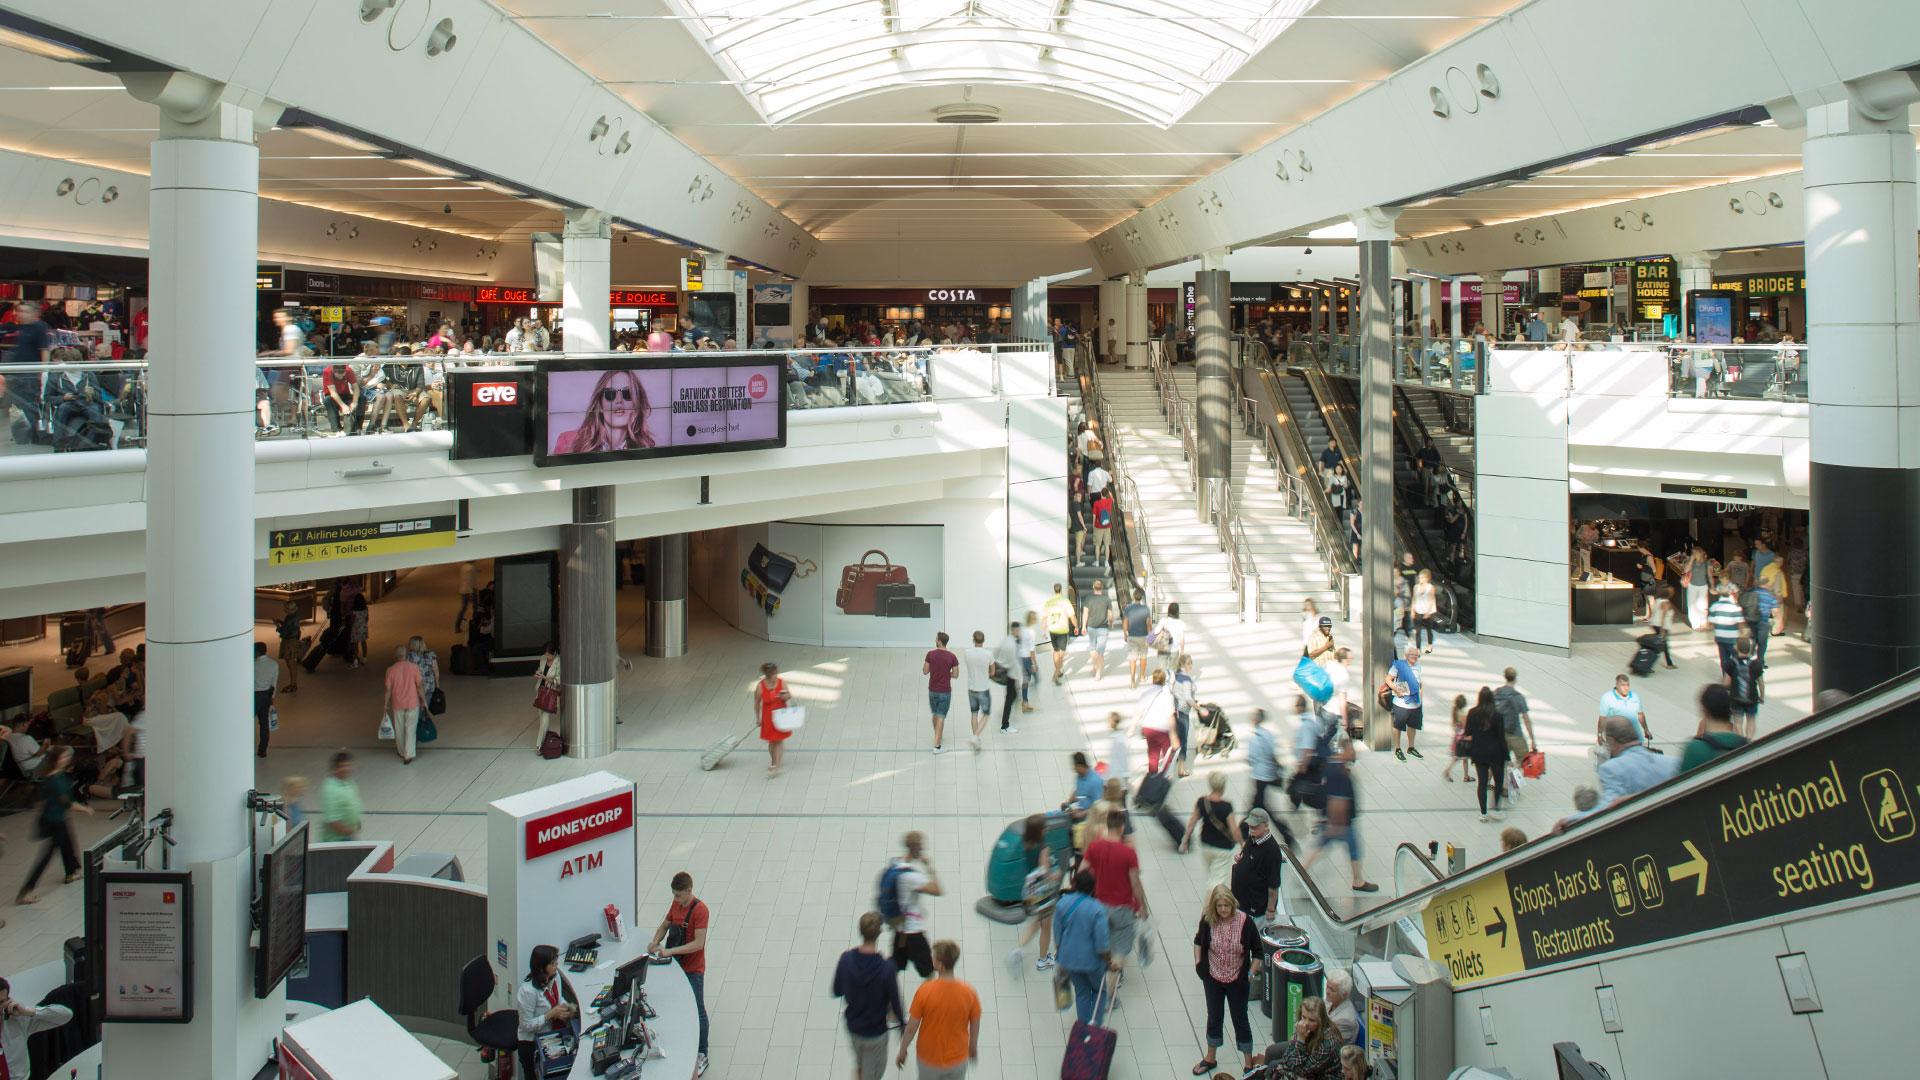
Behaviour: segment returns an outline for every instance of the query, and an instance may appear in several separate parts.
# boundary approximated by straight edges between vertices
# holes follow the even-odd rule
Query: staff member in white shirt
[[[12,998],[10,984],[0,977],[0,1076],[24,1080],[31,1075],[31,1063],[28,1045],[29,1035],[62,1026],[73,1018],[73,1012],[64,1006],[50,1005],[31,1007]]]
[[[543,1036],[563,1026],[577,1015],[576,1006],[564,999],[573,997],[565,988],[559,972],[559,952],[553,945],[536,945],[531,951],[528,975],[521,982],[516,991],[518,1053],[523,1077],[541,1076],[537,1066],[537,1041]]]

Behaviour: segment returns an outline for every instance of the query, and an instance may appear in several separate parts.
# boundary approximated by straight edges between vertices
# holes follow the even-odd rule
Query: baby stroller
[[[1226,756],[1235,746],[1235,738],[1224,710],[1214,703],[1201,703],[1195,706],[1195,722],[1192,728],[1195,756],[1201,759]]]

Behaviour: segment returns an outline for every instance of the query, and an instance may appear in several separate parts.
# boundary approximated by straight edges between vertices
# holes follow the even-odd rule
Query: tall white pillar
[[[1450,306],[1449,318],[1450,334],[1454,339],[1465,337],[1464,322],[1464,281],[1456,275],[1450,281],[1452,302]]]
[[[193,874],[193,1022],[186,1024],[109,1024],[103,1039],[106,1075],[152,1075],[158,1062],[167,1074],[231,1080],[252,1076],[271,1055],[271,1041],[284,1020],[284,991],[260,1001],[252,993],[247,792],[253,787],[251,691],[256,533],[251,495],[255,486],[253,375],[259,167],[254,109],[222,99],[223,86],[176,73],[126,77],[131,94],[159,106],[159,134],[151,146],[149,350],[146,549],[147,731],[146,812],[173,811],[173,865]]]
[[[1436,336],[1436,314],[1443,306],[1440,299],[1441,282],[1436,278],[1427,278],[1422,281],[1420,300],[1420,324],[1418,330],[1420,336]]]
[[[1695,251],[1676,255],[1676,266],[1679,278],[1679,287],[1681,332],[1683,336],[1691,335],[1694,329],[1687,297],[1690,292],[1710,290],[1712,286],[1712,253]]]
[[[1557,267],[1537,269],[1536,307],[1548,328],[1550,336],[1557,334],[1562,317],[1561,298],[1563,287],[1561,269]]]
[[[1144,271],[1136,271],[1129,274],[1126,284],[1125,331],[1125,346],[1126,366],[1131,369],[1143,369],[1148,366],[1151,329],[1149,318],[1149,294]]]
[[[793,344],[797,346],[805,341],[809,321],[810,297],[810,284],[802,282],[794,282],[791,287],[792,291],[789,312],[789,326],[793,336]]]
[[[1503,328],[1503,303],[1505,272],[1500,270],[1481,271],[1481,294],[1480,319],[1491,341],[1499,339]]]
[[[610,351],[611,319],[610,303],[611,269],[611,236],[610,217],[603,210],[578,209],[566,211],[563,239],[564,284],[563,291],[563,351],[568,354],[598,353]]]
[[[1099,360],[1104,363],[1117,363],[1124,355],[1126,339],[1126,319],[1127,285],[1120,281],[1101,282],[1098,287],[1096,324],[1088,328],[1085,336],[1092,340]]]
[[[1913,133],[1907,126],[1908,107],[1920,94],[1904,74],[1808,110],[1803,151],[1811,440],[1811,591],[1814,688],[1858,692],[1920,665],[1920,620],[1913,601],[1920,588],[1920,372],[1920,274],[1916,274],[1916,159]]]

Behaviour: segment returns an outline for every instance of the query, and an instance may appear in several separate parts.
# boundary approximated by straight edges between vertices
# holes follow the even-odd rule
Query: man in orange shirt
[[[918,1035],[921,1044],[917,1055],[919,1080],[963,1080],[970,1062],[977,1060],[981,1010],[978,995],[970,985],[955,978],[953,971],[959,956],[959,946],[952,940],[940,940],[931,946],[935,977],[921,985],[915,993],[895,1063],[904,1070],[910,1048]]]

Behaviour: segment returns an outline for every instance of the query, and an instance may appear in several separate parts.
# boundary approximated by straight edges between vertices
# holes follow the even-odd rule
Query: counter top
[[[651,965],[644,984],[648,1001],[658,1015],[647,1022],[664,1057],[643,1060],[642,1075],[652,1080],[662,1077],[678,1080],[691,1074],[698,1043],[698,1020],[692,989],[678,963]],[[622,964],[645,953],[648,940],[646,936],[630,928],[624,941],[602,940],[598,962],[587,971],[576,973],[561,968],[585,1010],[599,992],[613,981],[615,970]],[[589,1016],[596,1027],[583,1027],[578,1051],[568,1080],[591,1080],[591,1038],[598,1025],[598,1016]]]

